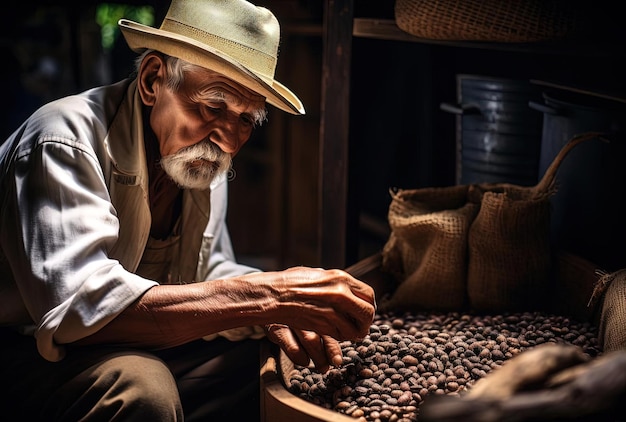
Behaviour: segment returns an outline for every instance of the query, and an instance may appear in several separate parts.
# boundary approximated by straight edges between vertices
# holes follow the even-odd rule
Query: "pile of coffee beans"
[[[322,374],[309,367],[296,366],[288,376],[288,390],[295,395],[318,405],[350,416],[359,421],[402,422],[416,421],[419,414],[419,406],[428,395],[439,394],[458,395],[472,387],[473,383],[514,356],[532,347],[549,342],[577,345],[592,358],[600,354],[596,327],[587,322],[576,321],[567,317],[537,312],[514,313],[498,315],[482,315],[458,312],[444,313],[388,313],[376,315],[368,336],[357,342],[341,342],[345,364]]]

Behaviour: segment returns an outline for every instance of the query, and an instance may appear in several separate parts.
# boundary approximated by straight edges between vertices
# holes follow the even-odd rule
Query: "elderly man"
[[[300,267],[267,273],[236,263],[226,227],[227,177],[231,158],[244,146],[254,128],[266,119],[266,103],[294,115],[305,113],[299,98],[274,79],[280,30],[273,13],[242,0],[173,0],[159,29],[122,19],[119,24],[129,47],[139,54],[136,77],[52,102],[39,109],[0,146],[0,327],[0,378],[4,386],[2,414],[25,420],[197,420],[258,420],[258,339],[264,336],[280,346],[295,363],[313,362],[321,372],[342,362],[339,341],[366,336],[376,309],[373,289],[341,270]]]

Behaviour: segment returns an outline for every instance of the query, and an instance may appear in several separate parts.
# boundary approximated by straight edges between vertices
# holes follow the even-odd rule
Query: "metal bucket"
[[[599,139],[582,144],[570,152],[561,165],[557,174],[557,191],[551,199],[552,211],[551,224],[552,238],[555,246],[585,258],[610,271],[626,268],[626,178],[623,173],[626,163],[626,104],[598,97],[562,91],[543,94],[544,101],[540,103],[531,102],[530,107],[544,114],[539,172],[537,176],[541,177],[558,152],[574,135],[586,132],[605,132],[611,141],[607,143]]]
[[[541,98],[539,89],[529,81],[460,74],[457,78],[457,104],[441,103],[441,109],[457,115],[457,184],[506,182],[526,186],[535,185],[537,181],[542,124],[542,118],[528,106],[529,101]]]

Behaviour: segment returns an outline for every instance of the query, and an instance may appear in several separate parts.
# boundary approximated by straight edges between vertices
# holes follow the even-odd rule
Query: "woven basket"
[[[395,0],[395,18],[397,26],[402,30],[420,38],[440,40],[503,42],[534,42],[562,38],[572,34],[575,30],[578,12],[572,1],[562,0]]]

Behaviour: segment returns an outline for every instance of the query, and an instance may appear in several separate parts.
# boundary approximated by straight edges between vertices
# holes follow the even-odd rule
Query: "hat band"
[[[170,32],[179,34],[201,42],[214,48],[234,59],[266,81],[273,82],[277,58],[234,41],[205,32],[180,22],[165,18],[160,29]]]

